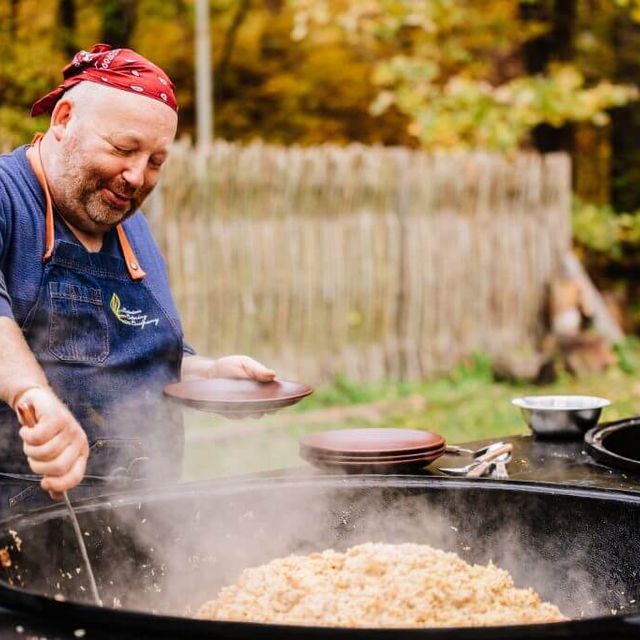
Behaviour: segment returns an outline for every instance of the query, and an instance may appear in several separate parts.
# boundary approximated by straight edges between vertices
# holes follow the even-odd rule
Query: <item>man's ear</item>
[[[70,120],[73,108],[73,103],[68,99],[63,98],[56,103],[51,116],[50,129],[58,142],[63,137],[66,127]]]

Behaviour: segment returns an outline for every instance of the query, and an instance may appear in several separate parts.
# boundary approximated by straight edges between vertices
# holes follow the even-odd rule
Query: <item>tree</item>
[[[48,5],[43,9],[36,0],[1,0],[0,5],[0,145],[6,147],[27,141],[36,129],[44,127],[44,121],[31,119],[28,114],[32,102],[60,81],[60,70],[64,62],[64,57],[57,45],[53,29],[56,19],[57,4]]]
[[[60,26],[60,38],[62,50],[66,57],[70,58],[74,55],[78,48],[75,41],[76,21],[76,9],[74,0],[59,0],[58,9],[58,19],[57,21]]]
[[[424,147],[479,147],[497,150],[510,150],[531,142],[531,131],[544,123],[557,128],[569,122],[591,122],[601,126],[609,122],[608,109],[626,104],[636,98],[637,92],[633,86],[616,85],[605,79],[588,84],[583,69],[558,57],[534,74],[528,74],[522,59],[522,50],[526,43],[545,34],[559,42],[564,35],[561,30],[555,35],[548,22],[522,19],[517,2],[506,0],[403,0],[378,0],[366,3],[346,0],[331,20],[339,22],[355,43],[381,42],[388,44],[389,55],[378,60],[374,80],[381,90],[371,108],[373,113],[380,114],[393,106],[410,119],[410,133],[418,138]],[[322,20],[317,19],[319,0],[293,0],[301,24],[314,24],[314,28],[323,28]],[[565,2],[564,9],[555,13],[559,27],[571,25],[571,2]],[[324,7],[329,14],[329,3],[324,2]]]
[[[102,0],[101,4],[102,14],[102,27],[100,41],[109,44],[115,48],[130,48],[132,38],[137,22],[137,0]]]

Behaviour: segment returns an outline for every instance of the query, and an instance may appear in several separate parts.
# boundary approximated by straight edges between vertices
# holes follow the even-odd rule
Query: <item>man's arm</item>
[[[276,379],[276,373],[250,357],[243,355],[233,355],[215,359],[208,358],[196,355],[185,355],[182,362],[181,375],[182,380],[209,378],[235,378],[254,379],[264,383]]]
[[[14,408],[21,395],[27,390],[34,387],[48,388],[48,384],[44,372],[38,363],[25,340],[21,330],[15,321],[8,317],[0,317],[0,352],[3,356],[0,360],[0,399]]]
[[[49,387],[45,374],[27,344],[19,327],[13,319],[5,316],[0,319],[0,398],[15,410],[18,404],[29,403],[34,407],[37,420],[36,427],[22,427],[18,433],[23,440],[23,449],[33,472],[43,476],[41,487],[58,498],[62,491],[70,489],[78,484],[83,478],[89,451],[86,434],[67,408]]]

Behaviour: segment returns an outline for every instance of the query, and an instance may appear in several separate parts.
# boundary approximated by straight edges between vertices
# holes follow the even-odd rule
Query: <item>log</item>
[[[598,332],[613,344],[621,343],[625,337],[623,330],[610,312],[602,296],[598,291],[580,262],[573,253],[567,252],[562,260],[566,277],[575,279],[579,286],[584,311],[588,312],[593,321],[594,327]]]

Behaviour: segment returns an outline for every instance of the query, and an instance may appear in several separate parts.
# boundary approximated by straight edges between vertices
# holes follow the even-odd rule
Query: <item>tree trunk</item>
[[[75,42],[76,16],[75,0],[59,0],[57,14],[59,26],[60,24],[59,36],[61,48],[67,58],[72,58],[78,48]]]
[[[636,101],[623,107],[611,111],[612,125],[612,155],[613,161],[611,171],[612,192],[611,200],[615,208],[620,211],[634,211],[640,209],[640,150],[637,143],[640,135],[640,103]],[[640,62],[637,53],[640,42],[640,31],[637,24],[625,13],[619,12],[613,26],[611,44],[616,65],[615,74],[612,80],[623,83],[636,83],[640,73]]]
[[[102,4],[102,19],[101,41],[116,48],[125,48],[130,47],[131,39],[137,23],[137,5],[136,0],[104,0]]]
[[[238,32],[248,13],[251,5],[251,0],[240,0],[237,7],[230,26],[225,35],[221,57],[216,73],[218,92],[219,96],[223,96],[225,91],[225,81]]]
[[[548,22],[551,26],[548,32],[524,44],[523,51],[525,67],[529,75],[543,73],[551,61],[571,61],[573,57],[573,44],[577,13],[576,0],[544,0],[537,2],[522,2],[520,6],[520,15],[524,20]],[[561,127],[553,127],[545,123],[535,128],[532,135],[536,149],[541,152],[568,151],[572,150],[573,133],[572,126],[568,124]]]
[[[17,36],[17,24],[19,8],[20,0],[10,0],[9,26],[9,31],[13,39]]]

